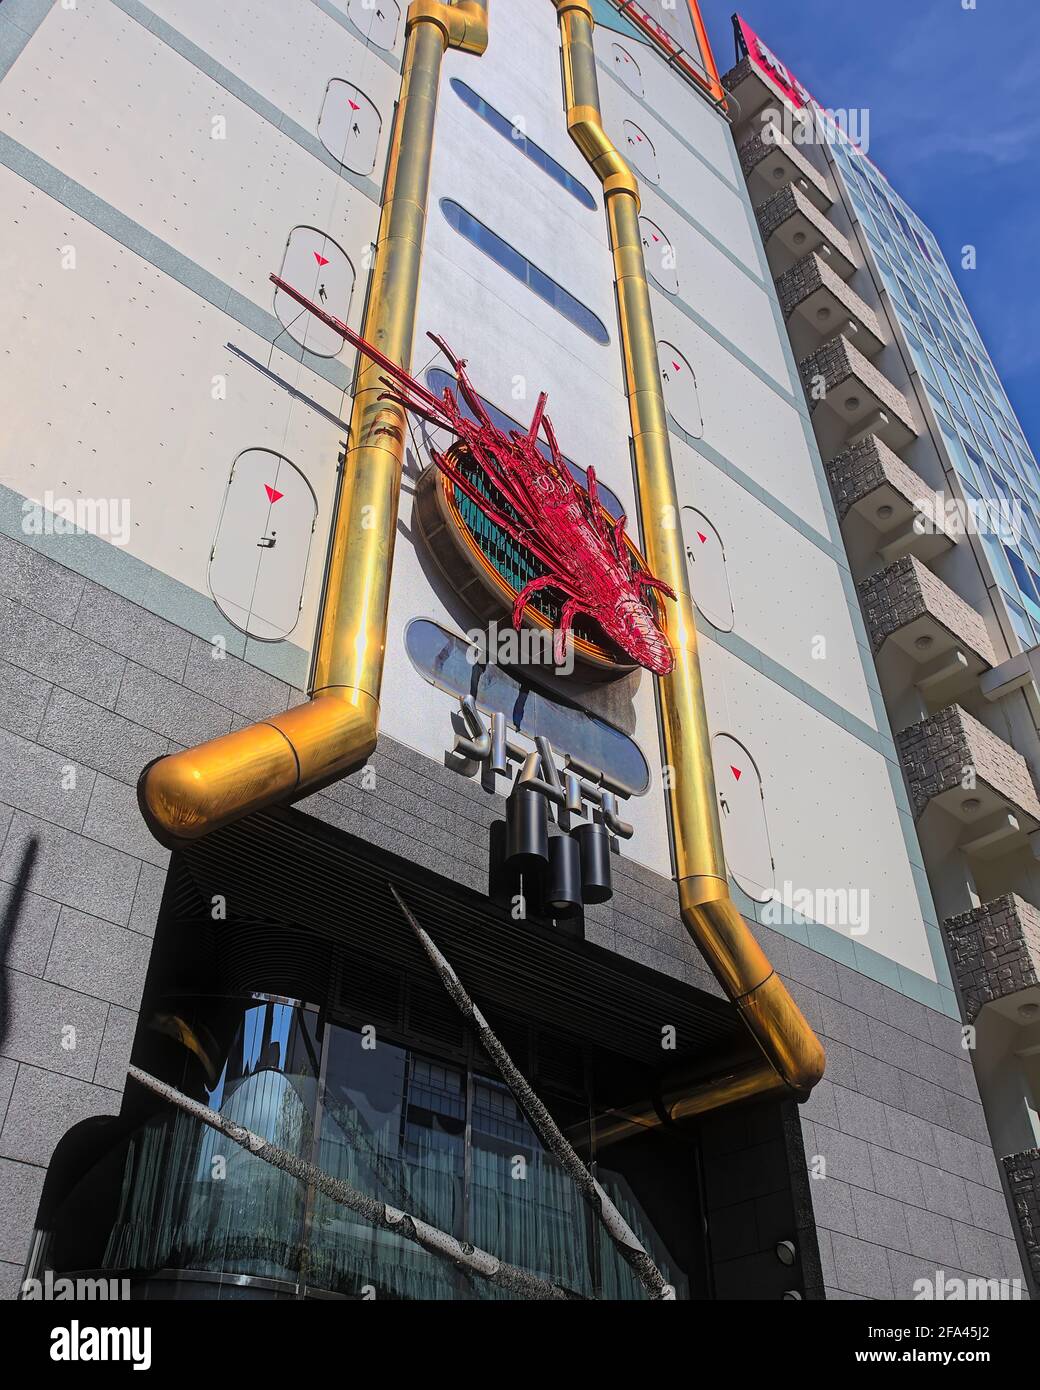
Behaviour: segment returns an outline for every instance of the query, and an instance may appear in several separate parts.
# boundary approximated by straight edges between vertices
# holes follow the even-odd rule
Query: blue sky
[[[1036,262],[1040,241],[1040,104],[1037,100],[1040,52],[1036,31],[1040,10],[1036,0],[975,0],[977,8],[965,10],[958,0],[745,0],[701,0],[701,7],[721,72],[734,64],[731,16],[735,8],[825,108],[869,108],[870,154],[892,184],[936,235],[1033,449],[1040,453],[1040,295]],[[961,269],[961,248],[968,243],[977,248],[977,269]]]

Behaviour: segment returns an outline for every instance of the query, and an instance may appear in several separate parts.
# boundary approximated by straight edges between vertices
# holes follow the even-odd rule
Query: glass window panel
[[[1033,627],[1024,609],[1006,593],[1002,589],[1002,596],[1008,609],[1015,631],[1024,648],[1028,649],[1034,645],[1036,641]]]
[[[543,149],[528,137],[470,87],[459,79],[452,78],[451,87],[463,102],[505,138],[509,139],[522,153],[589,210],[596,210],[596,200],[589,190]]]
[[[531,739],[544,734],[559,754],[569,753],[588,766],[602,769],[608,781],[627,795],[643,795],[649,787],[649,767],[634,740],[592,714],[553,695],[541,692],[532,682],[522,682],[498,666],[474,666],[469,645],[430,620],[417,618],[408,624],[404,641],[413,666],[434,686],[459,697],[472,693],[484,713],[503,712],[515,730]]]
[[[452,200],[442,199],[441,208],[449,224],[497,264],[522,282],[569,321],[602,345],[608,344],[610,340],[606,327],[592,311],[521,255],[517,250]]]

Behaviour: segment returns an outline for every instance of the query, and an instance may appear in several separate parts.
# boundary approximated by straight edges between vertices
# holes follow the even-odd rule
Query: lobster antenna
[[[321,322],[338,334],[347,342],[368,357],[392,377],[394,381],[405,387],[419,397],[428,408],[438,408],[441,403],[405,370],[339,319],[328,313],[279,276],[273,273],[269,277],[276,287],[309,311]]]
[[[537,438],[541,428],[543,416],[547,402],[547,394],[544,390],[539,396],[528,435],[529,441],[533,443]]]

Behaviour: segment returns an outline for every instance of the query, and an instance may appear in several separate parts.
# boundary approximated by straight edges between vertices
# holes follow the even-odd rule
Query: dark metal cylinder
[[[581,857],[579,843],[569,835],[557,835],[549,840],[548,850],[549,858],[548,882],[545,895],[546,905],[558,916],[571,915],[582,903]]]
[[[572,832],[580,847],[582,896],[585,903],[594,904],[606,902],[612,897],[612,877],[611,872],[609,834],[603,825],[596,823],[585,823]]]
[[[512,867],[524,869],[543,868],[548,861],[548,815],[545,797],[528,787],[519,787],[512,792],[506,802],[506,860]]]

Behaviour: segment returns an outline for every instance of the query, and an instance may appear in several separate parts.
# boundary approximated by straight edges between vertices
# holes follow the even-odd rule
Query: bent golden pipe
[[[734,904],[729,890],[718,813],[694,616],[638,215],[638,181],[602,126],[593,38],[594,22],[589,0],[554,0],[561,31],[567,125],[573,140],[602,182],[614,268],[643,545],[651,571],[671,585],[677,596],[664,615],[676,658],[675,671],[658,679],[658,703],[666,765],[673,770],[667,793],[681,918],[713,973],[734,1004],[762,1054],[761,1059],[729,1069],[725,1075],[680,1089],[662,1105],[671,1118],[689,1117],[737,1100],[774,1093],[803,1099],[824,1073],[824,1050]]]
[[[153,835],[167,845],[197,838],[252,811],[320,789],[368,757],[376,745],[392,563],[407,426],[401,407],[379,399],[381,369],[365,358],[358,366],[347,451],[338,497],[310,699],[306,704],[198,746],[157,760],[144,769],[138,784],[139,805]],[[405,369],[410,366],[426,217],[442,55],[449,48],[480,56],[488,45],[487,0],[462,0],[454,5],[432,0],[414,0],[408,11],[400,96],[393,129],[363,336]]]

